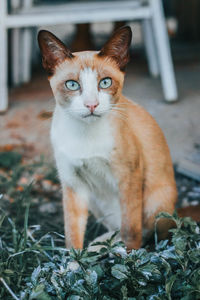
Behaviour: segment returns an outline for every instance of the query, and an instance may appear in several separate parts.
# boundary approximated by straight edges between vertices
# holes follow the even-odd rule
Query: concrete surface
[[[193,161],[200,166],[200,61],[178,62],[175,67],[179,94],[179,102],[171,104],[164,103],[160,79],[154,79],[149,76],[146,62],[140,58],[133,58],[128,68],[125,83],[124,94],[146,108],[155,118],[164,132],[170,148],[174,163],[180,163],[186,159]],[[6,145],[12,145],[25,146],[28,151],[28,156],[32,157],[39,154],[44,154],[51,157],[51,148],[49,140],[49,132],[50,120],[45,118],[44,111],[52,111],[54,106],[54,100],[50,99],[52,95],[45,75],[39,73],[34,76],[30,84],[12,90],[10,94],[10,107],[7,113],[0,116],[0,148],[2,149]]]
[[[131,67],[128,72],[124,92],[129,97],[130,97],[147,109],[156,120],[163,130],[168,142],[173,160],[176,164],[184,159],[194,157],[198,150],[198,146],[200,143],[200,62],[180,63],[175,66],[176,76],[179,95],[179,101],[175,103],[166,103],[163,98],[161,83],[159,79],[150,78],[145,65],[137,65],[137,70],[134,66],[134,62],[132,62]]]

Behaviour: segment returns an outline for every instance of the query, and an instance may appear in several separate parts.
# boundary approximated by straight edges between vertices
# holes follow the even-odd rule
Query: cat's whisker
[[[116,111],[120,111],[124,113],[126,112],[126,110],[121,108],[116,107],[112,107],[111,109]]]
[[[118,110],[126,111],[127,110],[123,107],[117,107],[115,106],[110,108]]]
[[[97,113],[107,113],[111,110],[107,109],[101,109],[103,110],[98,110]]]
[[[125,112],[127,109],[127,107],[118,105],[111,105],[111,108],[124,110]]]
[[[127,116],[124,112],[119,109],[114,108],[111,110],[117,112],[127,118]]]
[[[116,110],[116,113],[120,114],[122,116],[127,119],[127,114],[124,114],[126,113],[119,111],[121,110]],[[115,111],[115,110],[114,109],[114,111]]]
[[[85,114],[85,110],[83,110],[79,109],[81,110],[77,109],[75,110],[67,110],[66,113],[73,114],[79,113],[82,114],[82,113]]]
[[[128,106],[131,104],[129,103],[122,102],[118,103],[113,103],[110,105],[115,106],[120,106],[120,105],[124,106]]]
[[[123,115],[119,114],[119,112],[115,111],[111,111],[111,115],[112,114],[118,118],[119,119],[125,121],[127,121],[127,117],[126,119]]]
[[[118,102],[120,103],[116,102],[118,103],[114,103],[110,104],[113,106],[124,105],[128,105],[130,103],[127,103],[123,102],[125,103]]]
[[[118,114],[118,117],[119,115],[122,119],[127,121],[127,118],[121,114]],[[117,114],[116,113],[116,115],[117,115]]]
[[[65,111],[73,112],[82,111],[86,111],[83,109],[79,109],[75,108],[77,109],[68,109]]]
[[[115,119],[116,118],[124,122],[128,121],[124,119],[120,116],[118,115],[117,115],[115,115]]]

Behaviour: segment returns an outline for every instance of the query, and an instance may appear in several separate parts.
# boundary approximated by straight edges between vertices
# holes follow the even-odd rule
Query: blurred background
[[[37,32],[41,29],[48,29],[63,40],[72,51],[94,49],[99,50],[115,29],[127,24],[131,26],[133,33],[133,39],[130,51],[131,59],[127,69],[124,90],[125,95],[143,106],[153,115],[164,132],[168,142],[177,172],[195,181],[196,187],[200,179],[200,14],[200,0],[167,0],[90,1],[48,0],[0,0],[0,63],[1,67],[0,82],[0,109],[2,113],[0,117],[0,150],[21,149],[29,160],[43,154],[49,159],[53,160],[52,152],[49,139],[49,130],[52,112],[54,108],[54,99],[45,73],[41,65],[41,58],[37,43]],[[197,188],[195,200],[200,198],[200,192]]]

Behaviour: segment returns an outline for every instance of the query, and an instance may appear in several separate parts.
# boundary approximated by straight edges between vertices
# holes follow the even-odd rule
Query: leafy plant
[[[115,234],[108,241],[95,243],[101,246],[100,252],[90,252],[87,248],[83,250],[67,249],[56,246],[56,237],[65,238],[57,233],[49,233],[36,240],[34,236],[38,228],[33,226],[28,227],[28,218],[29,204],[25,211],[24,226],[22,230],[18,229],[9,217],[2,213],[0,220],[1,227],[0,252],[0,280],[2,287],[0,291],[0,299],[7,299],[73,299],[150,299],[173,299],[192,300],[200,298],[200,243],[199,226],[192,220],[188,218],[179,219],[175,213],[172,217],[165,213],[160,214],[157,218],[166,217],[174,220],[177,227],[171,230],[172,234],[172,240],[170,244],[168,240],[157,242],[155,252],[149,252],[145,249],[133,250],[128,254],[123,243],[114,241]]]
[[[0,167],[6,168],[10,168],[12,165],[12,167],[16,165],[21,161],[22,157],[22,155],[17,152],[13,152],[15,151],[11,152],[0,152]]]
[[[107,241],[95,243],[101,250],[92,252],[87,247],[83,250],[67,250],[64,246],[64,236],[56,232],[49,226],[50,232],[44,233],[40,225],[33,225],[36,219],[41,224],[44,217],[39,211],[39,206],[35,211],[34,204],[30,206],[34,198],[46,196],[40,184],[38,189],[36,181],[28,180],[26,184],[21,184],[21,178],[25,176],[32,176],[41,165],[22,165],[19,161],[15,166],[11,165],[6,167],[7,176],[1,172],[0,183],[0,188],[5,197],[0,200],[4,203],[4,199],[14,199],[10,204],[11,208],[0,210],[0,299],[31,300],[35,299],[40,300],[63,300],[67,299],[72,300],[82,299],[87,300],[111,300],[115,299],[134,300],[194,300],[200,299],[200,228],[191,218],[179,218],[175,212],[172,216],[164,212],[157,216],[156,223],[161,218],[168,218],[174,221],[175,227],[171,229],[172,239],[157,242],[157,235],[155,232],[155,247],[151,252],[146,249],[133,250],[128,253],[122,241],[115,242],[115,234]],[[56,184],[56,178],[54,170],[49,168],[42,178]],[[94,219],[90,229],[98,234],[94,226]],[[23,189],[17,189],[20,185]],[[46,221],[49,217],[45,215]]]

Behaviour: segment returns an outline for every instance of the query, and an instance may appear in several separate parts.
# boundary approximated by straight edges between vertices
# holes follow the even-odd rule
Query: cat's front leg
[[[119,186],[120,194],[121,216],[121,236],[126,245],[128,250],[133,249],[140,249],[142,242],[142,182],[141,173],[140,169],[137,169],[126,177],[122,178]]]
[[[82,249],[83,247],[84,238],[85,230],[87,222],[88,214],[88,199],[86,195],[82,192],[80,190],[76,191],[70,187],[64,185],[63,190],[63,198],[64,220],[65,235],[66,247],[69,248],[77,248]]]

